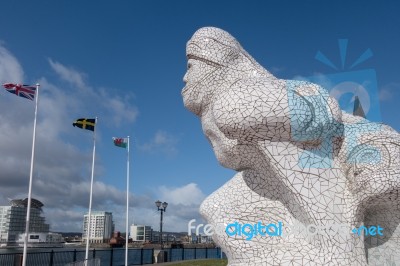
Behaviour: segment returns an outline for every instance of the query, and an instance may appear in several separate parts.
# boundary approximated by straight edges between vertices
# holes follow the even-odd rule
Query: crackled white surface
[[[204,133],[210,142],[217,158],[223,166],[238,171],[233,178],[207,198],[201,205],[201,214],[217,229],[237,221],[243,224],[262,222],[273,223],[284,222],[284,233],[281,237],[257,236],[247,241],[244,236],[229,236],[223,232],[216,232],[213,237],[227,254],[230,266],[261,265],[395,265],[400,262],[399,251],[400,217],[398,196],[400,167],[400,135],[388,126],[376,124],[341,111],[336,101],[330,97],[325,89],[315,84],[303,81],[283,80],[275,77],[254,60],[229,33],[217,28],[208,27],[199,29],[187,43],[188,70],[184,78],[186,85],[182,92],[185,107],[200,117]],[[325,225],[330,223],[346,225],[350,228],[380,224],[384,229],[384,235],[365,237],[347,233],[329,235],[319,234],[313,235],[291,234],[289,225]]]

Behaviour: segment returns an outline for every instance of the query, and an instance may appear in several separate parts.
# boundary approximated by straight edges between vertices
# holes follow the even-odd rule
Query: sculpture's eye
[[[188,70],[192,67],[192,63],[188,62],[187,67]]]

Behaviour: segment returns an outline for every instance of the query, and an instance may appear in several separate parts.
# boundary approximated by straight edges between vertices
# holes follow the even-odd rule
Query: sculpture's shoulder
[[[236,99],[236,102],[240,103],[247,102],[258,102],[280,100],[280,104],[286,105],[291,99],[304,98],[308,98],[310,103],[315,104],[319,104],[332,105],[330,101],[334,101],[329,95],[328,91],[320,85],[311,82],[299,80],[291,80],[279,79],[274,77],[254,76],[256,77],[249,76],[249,77],[238,79],[230,84],[231,85],[222,88],[219,93],[215,94],[216,100],[222,100],[225,104],[227,100]],[[335,109],[339,109],[338,104]]]
[[[228,88],[215,95],[215,99],[212,108],[214,121],[219,129],[230,139],[255,140],[261,140],[269,137],[264,134],[269,132],[268,127],[275,127],[277,121],[280,123],[285,120],[285,110],[287,105],[286,94],[281,82],[277,79],[261,78],[250,78],[246,79],[241,79],[231,84]]]
[[[238,79],[227,88],[227,91],[234,92],[232,91],[239,92],[247,92],[248,90],[257,91],[263,91],[269,94],[271,89],[276,90],[281,89],[285,89],[285,80],[275,78],[275,77],[254,76],[254,77],[250,75],[249,77]]]
[[[251,77],[244,79],[239,79],[216,95],[213,106],[213,113],[217,126],[228,138],[254,141],[265,140],[273,140],[313,141],[330,134],[335,128],[335,124],[340,121],[341,111],[336,101],[330,98],[326,90],[316,84],[307,81],[287,80],[265,77]]]
[[[238,79],[229,86],[222,89],[219,93],[215,94],[214,105],[214,110],[222,110],[225,112],[245,112],[247,109],[247,112],[253,108],[268,102],[275,102],[279,99],[283,99],[286,94],[283,80],[261,77],[254,78]]]

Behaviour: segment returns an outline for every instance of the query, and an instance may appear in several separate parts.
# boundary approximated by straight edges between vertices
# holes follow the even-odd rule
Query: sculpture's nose
[[[202,112],[202,101],[203,97],[201,92],[195,88],[197,86],[193,86],[189,83],[184,87],[181,93],[183,98],[184,106],[189,110],[198,116],[200,116]]]

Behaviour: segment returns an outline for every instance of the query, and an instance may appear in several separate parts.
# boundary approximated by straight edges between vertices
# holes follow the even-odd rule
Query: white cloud
[[[197,222],[201,223],[203,219],[200,215],[199,211],[200,203],[204,200],[205,196],[196,184],[191,183],[177,188],[172,188],[160,187],[160,199],[162,199],[169,203],[168,208],[168,213],[166,213],[164,217],[165,223],[165,231],[186,231],[188,222],[193,219],[196,219]],[[156,224],[156,231],[158,228]]]
[[[84,76],[86,76],[82,73],[80,73],[72,68],[69,68],[63,65],[58,62],[53,61],[52,59],[48,59],[49,63],[52,68],[60,77],[62,79],[76,86],[81,89],[84,89],[86,86],[84,80]]]
[[[270,72],[274,74],[272,75],[276,75],[284,71],[285,69],[285,67],[279,67],[275,66],[270,68]]]
[[[392,92],[386,89],[381,89],[379,92],[379,100],[382,101],[387,101],[391,99],[392,99],[393,95]]]
[[[327,88],[332,88],[334,84],[333,85],[332,80],[327,77],[327,75],[320,73],[315,73],[315,75],[313,77],[313,83],[315,83],[319,85],[327,90]],[[310,77],[300,76],[302,75],[297,75],[293,77],[293,80],[308,81],[310,82]]]
[[[95,113],[101,121],[112,121],[107,126],[120,126],[122,122],[131,123],[135,121],[138,115],[138,111],[136,107],[131,104],[130,102],[134,97],[132,93],[125,93],[123,98],[115,94],[109,92],[110,89],[99,88],[95,90],[84,82],[86,75],[77,71],[71,67],[67,67],[58,62],[49,59],[49,63],[52,69],[58,74],[61,79],[66,81],[72,85],[68,93],[68,98],[85,99],[90,99],[90,105],[86,107],[88,113]],[[82,102],[82,104],[86,105],[88,101]],[[104,110],[99,113],[99,109]]]
[[[83,229],[83,218],[82,211],[72,210],[67,210],[54,208],[48,209],[45,205],[44,210],[44,215],[46,218],[46,223],[50,224],[50,230],[54,232],[64,232],[66,227],[70,232],[74,232],[81,233]]]
[[[112,118],[114,125],[119,126],[124,122],[126,123],[130,123],[135,121],[137,116],[139,112],[138,112],[137,108],[129,104],[129,100],[130,100],[134,97],[128,94],[124,95],[125,99],[118,96],[113,96],[103,91],[102,94],[102,98],[107,99],[107,100],[101,102],[103,107],[109,110],[109,113],[113,115]]]
[[[190,220],[195,219],[199,223],[204,222],[199,213],[199,207],[205,196],[196,183],[190,183],[179,187],[169,187],[163,186],[159,187],[155,193],[159,199],[168,202],[168,206],[164,215],[164,225],[163,230],[173,232],[183,232],[187,231],[187,225]],[[147,203],[143,202],[140,208],[135,208],[133,212],[133,221],[137,224],[151,225],[154,230],[159,230],[160,213],[157,209],[154,203],[156,199],[151,200],[146,198]]]
[[[308,78],[300,75],[297,75],[292,78],[293,80],[308,81]]]
[[[157,152],[162,152],[167,155],[175,155],[178,151],[176,146],[178,141],[175,137],[164,131],[160,130],[158,130],[155,134],[151,140],[141,145],[139,145],[139,148],[144,151],[152,153]]]
[[[154,191],[160,198],[168,202],[169,204],[164,215],[164,231],[184,232],[187,228],[187,223],[192,219],[196,219],[197,223],[204,222],[199,213],[199,207],[205,196],[195,183],[191,183],[180,187],[176,187],[170,188],[163,186]],[[51,205],[46,207],[46,213],[50,213],[52,228],[56,229],[55,225],[60,225],[60,228],[81,228],[83,218],[82,214],[87,212],[88,183],[75,184],[73,189],[66,190],[75,192],[69,196],[75,200],[63,202],[65,207],[60,210],[60,202],[55,202]],[[95,182],[94,189],[93,207],[92,210],[112,211],[116,230],[125,232],[126,193],[119,190],[112,186],[99,182]],[[130,208],[129,213],[130,223],[152,226],[154,230],[159,230],[160,213],[157,209],[154,203],[156,198],[145,195],[134,195],[130,194]],[[71,211],[70,205],[74,202],[81,202],[82,212]],[[68,199],[64,196],[60,195],[59,199]],[[55,194],[60,193],[60,191],[56,191]]]
[[[196,204],[194,205],[200,205],[200,203],[204,200],[205,196],[195,183],[191,183],[182,187],[174,188],[170,188],[165,186],[161,186],[159,190],[160,190],[160,197],[164,199],[168,202],[174,204],[181,204],[185,206]]]
[[[1,42],[0,43],[0,83],[2,84],[7,82],[12,83],[23,83],[23,78],[24,74],[21,66],[16,58],[3,46]]]
[[[396,83],[392,82],[392,83],[387,84],[379,89],[379,100],[382,101],[389,101],[393,99],[394,97],[395,92],[399,90],[400,86],[400,83]]]

